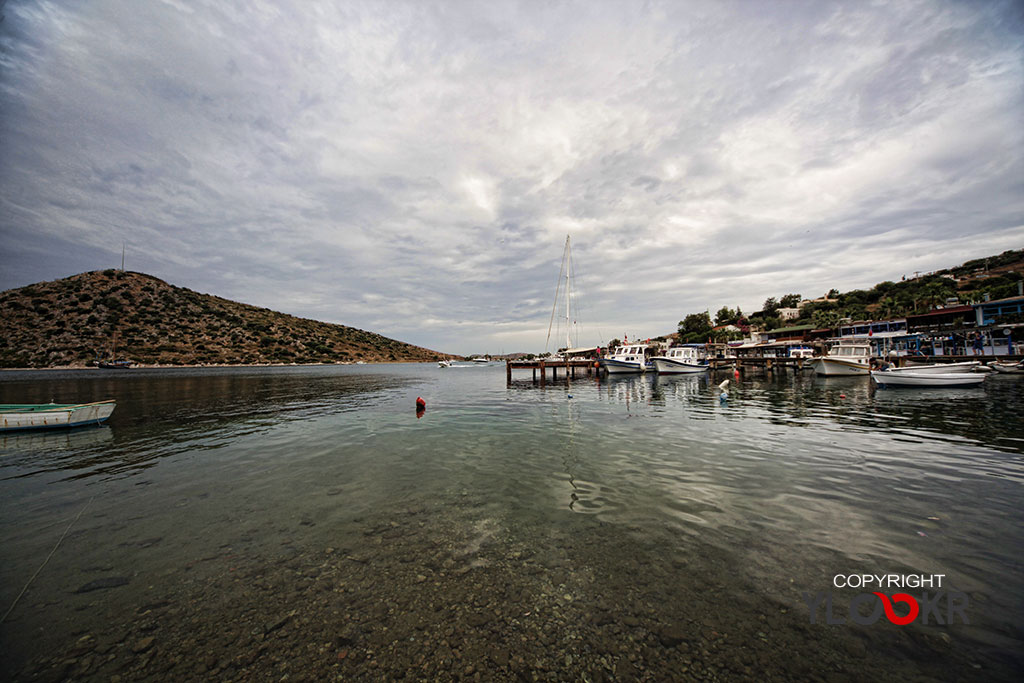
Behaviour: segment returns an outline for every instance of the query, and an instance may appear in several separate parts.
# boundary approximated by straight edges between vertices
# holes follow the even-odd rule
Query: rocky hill
[[[142,273],[109,270],[84,273],[63,279],[0,292],[0,367],[31,367],[88,366],[98,357],[111,358],[116,344],[116,356],[142,364],[166,365],[431,361],[450,356],[351,327],[304,319],[182,288]]]

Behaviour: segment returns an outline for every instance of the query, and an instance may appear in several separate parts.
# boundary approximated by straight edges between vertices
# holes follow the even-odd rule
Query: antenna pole
[[[122,249],[122,256],[121,271],[124,272],[125,264],[124,266],[125,260],[125,242],[123,242]]]

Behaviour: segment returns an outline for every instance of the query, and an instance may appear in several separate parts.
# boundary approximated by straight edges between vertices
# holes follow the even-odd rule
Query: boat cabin
[[[702,344],[698,346],[680,346],[669,348],[664,355],[665,358],[679,361],[700,362],[707,359],[707,353]]]
[[[610,357],[621,360],[632,361],[645,361],[645,351],[648,345],[642,344],[636,345],[626,345],[617,347],[612,350]]]
[[[870,344],[854,344],[842,342],[831,347],[827,354],[828,357],[844,359],[865,359],[871,357],[871,348]]]

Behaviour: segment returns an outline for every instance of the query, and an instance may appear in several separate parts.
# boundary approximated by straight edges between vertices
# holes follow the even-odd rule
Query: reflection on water
[[[176,668],[174,653],[190,651],[188,633],[228,621],[275,620],[279,595],[329,622],[335,596],[356,584],[367,601],[345,611],[360,632],[342,636],[345,663],[333,652],[329,671],[358,678],[396,676],[421,655],[429,673],[434,649],[417,654],[416,644],[430,637],[386,615],[441,619],[465,647],[493,649],[529,613],[555,615],[521,635],[542,648],[522,671],[539,663],[568,677],[643,665],[637,675],[663,679],[688,666],[701,677],[744,678],[751,647],[781,666],[775,676],[824,677],[836,667],[882,666],[855,656],[866,645],[886,654],[885,668],[864,670],[866,679],[929,665],[933,676],[972,674],[983,651],[987,676],[998,678],[1017,666],[1024,587],[1017,565],[1024,538],[1021,516],[1024,384],[1013,377],[991,377],[980,390],[875,390],[866,378],[816,378],[805,373],[735,380],[726,401],[719,400],[718,376],[622,376],[506,386],[502,367],[467,368],[455,373],[427,365],[5,374],[0,377],[0,402],[119,400],[108,426],[94,430],[0,436],[1,598],[9,606],[73,519],[73,528],[0,633],[16,645],[4,668],[25,678],[57,668],[85,632],[115,639],[109,666],[94,656],[77,676],[150,675],[131,645],[149,636],[137,616],[159,603],[161,646],[150,655],[178,677],[196,675]],[[811,631],[800,591],[828,590],[832,574],[853,572],[944,573],[978,605],[969,624],[935,631],[852,628]],[[487,612],[513,611],[516,619],[491,632],[462,624],[471,614],[421,603],[430,590]],[[243,654],[259,645],[238,637],[217,647],[231,653],[230,677],[264,676],[266,662]],[[493,678],[513,677],[513,663],[479,656],[471,665]],[[282,640],[299,655],[312,626],[295,623]],[[665,646],[669,627],[683,629],[688,647]],[[567,627],[556,615],[572,615],[576,641],[558,640]],[[608,651],[605,642],[637,643],[635,652]],[[277,588],[257,599],[250,591],[260,581]],[[208,615],[196,615],[188,606],[214,601]],[[373,661],[387,647],[393,669]],[[566,651],[584,668],[565,668]],[[417,413],[415,397],[426,398],[427,411]],[[732,634],[721,643],[710,632]]]

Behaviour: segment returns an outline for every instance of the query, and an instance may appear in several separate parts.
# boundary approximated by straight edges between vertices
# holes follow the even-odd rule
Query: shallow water
[[[753,377],[734,382],[723,402],[713,377],[590,377],[538,387],[525,372],[506,387],[504,366],[371,365],[328,367],[12,372],[0,374],[0,402],[119,400],[108,426],[67,432],[0,435],[0,608],[6,611],[30,584],[0,627],[5,677],[125,679],[352,677],[602,679],[809,677],[887,678],[902,673],[942,678],[1012,679],[1019,674],[1024,608],[1022,493],[1024,482],[1024,383],[1011,376],[990,377],[980,390],[874,390],[865,378]],[[945,587],[966,593],[968,624],[894,626],[883,619],[870,625],[812,623],[802,592],[831,591],[840,603],[863,591],[832,587],[835,574],[945,574]],[[421,417],[414,410],[417,395],[428,401]]]

